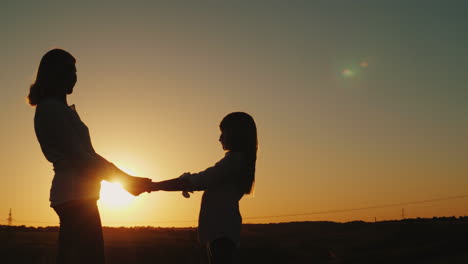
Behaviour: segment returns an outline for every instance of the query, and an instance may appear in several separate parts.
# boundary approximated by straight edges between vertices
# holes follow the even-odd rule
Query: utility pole
[[[404,220],[405,219],[405,215],[404,208],[402,208],[402,219]]]
[[[8,226],[11,226],[13,221],[11,208],[10,207],[9,216],[7,219],[8,223]]]

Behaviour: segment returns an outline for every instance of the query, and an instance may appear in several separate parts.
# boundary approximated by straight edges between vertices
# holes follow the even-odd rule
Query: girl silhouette
[[[60,220],[60,229],[59,233],[57,263],[105,263],[102,229],[100,217],[96,203],[99,198],[101,180],[119,180],[131,194],[137,195],[144,191],[142,187],[147,185],[151,180],[131,176],[122,171],[95,152],[92,145],[88,128],[81,120],[74,106],[67,106],[67,95],[72,93],[77,79],[75,63],[75,58],[69,53],[60,49],[53,49],[46,53],[41,60],[35,82],[31,85],[28,97],[31,106],[37,106],[35,111],[34,124],[36,135],[46,159],[52,163],[55,172],[50,193],[50,199],[51,205],[58,215]]]
[[[210,263],[232,263],[234,253],[239,244],[242,220],[239,210],[239,200],[246,194],[250,194],[255,178],[255,174],[257,147],[257,134],[255,122],[251,116],[242,112],[234,112],[226,116],[220,123],[221,134],[219,139],[226,154],[219,162],[203,171],[198,173],[186,173],[177,178],[165,181],[151,183],[150,191],[184,191],[184,196],[189,197],[188,192],[204,190],[200,209],[198,230],[200,242],[207,246]]]

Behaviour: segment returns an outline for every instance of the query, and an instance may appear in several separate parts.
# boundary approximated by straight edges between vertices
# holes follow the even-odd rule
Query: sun
[[[102,205],[113,208],[119,208],[128,206],[134,201],[135,197],[130,194],[126,191],[125,191],[120,183],[111,183],[106,181],[102,181],[101,184],[100,200],[99,200]]]

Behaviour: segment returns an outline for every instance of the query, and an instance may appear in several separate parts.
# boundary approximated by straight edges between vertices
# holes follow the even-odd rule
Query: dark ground
[[[423,263],[427,264],[446,263],[468,263],[468,217],[450,218],[413,219],[372,223],[358,222],[341,223],[325,222],[303,222],[276,224],[249,224],[243,226],[241,247],[238,253],[239,263],[325,263]],[[203,249],[197,242],[195,228],[166,228],[141,227],[137,228],[104,228],[107,264],[138,263],[206,263]],[[55,246],[58,227],[37,228],[18,226],[14,227],[0,226],[0,264],[19,263],[37,264],[42,263],[54,263]]]

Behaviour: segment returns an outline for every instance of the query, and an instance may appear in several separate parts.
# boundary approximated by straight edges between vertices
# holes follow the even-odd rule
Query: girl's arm
[[[227,182],[232,182],[242,163],[242,156],[239,156],[239,153],[234,154],[230,153],[214,165],[199,173],[186,173],[179,177],[169,180],[151,183],[149,187],[150,191],[180,191],[189,192],[205,190]]]
[[[192,185],[190,181],[182,177],[177,177],[179,178],[176,178],[164,181],[156,182],[152,182],[149,187],[150,191],[193,191],[193,189]]]
[[[219,161],[213,166],[208,168],[203,171],[196,173],[188,173],[183,175],[182,178],[186,179],[192,186],[193,190],[207,190],[213,188],[215,188],[220,185],[229,184],[233,184],[240,170],[243,165],[243,155],[239,152],[228,152],[223,159]]]

